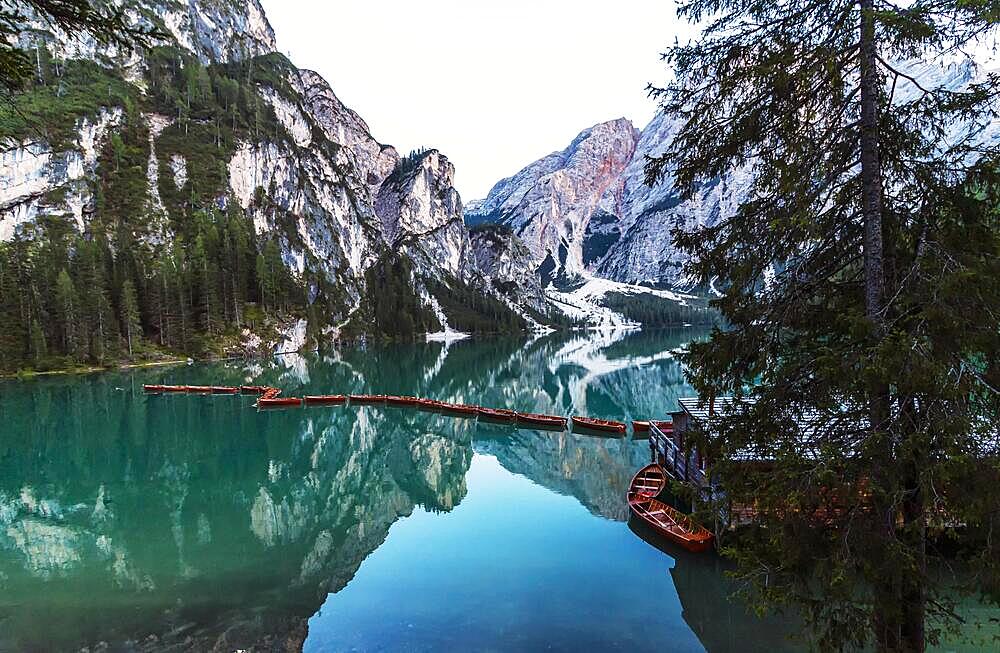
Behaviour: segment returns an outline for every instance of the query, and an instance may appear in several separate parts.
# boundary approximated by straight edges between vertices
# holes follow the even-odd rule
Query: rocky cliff
[[[563,273],[580,274],[621,283],[690,290],[692,286],[680,270],[686,256],[675,248],[670,230],[712,224],[735,211],[748,194],[751,168],[734,170],[701,188],[694,197],[683,201],[675,191],[669,175],[652,188],[644,183],[644,168],[648,157],[661,154],[672,140],[679,125],[672,119],[660,113],[639,133],[624,119],[599,124],[580,133],[565,150],[547,155],[495,184],[485,199],[468,202],[465,218],[470,225],[489,223],[507,225],[529,245],[537,269],[545,282]],[[971,62],[935,62],[913,61],[899,65],[925,88],[940,87],[960,91],[974,81],[983,81],[987,71]],[[956,122],[942,139],[972,138],[988,144],[1000,138],[1000,119],[982,127]],[[894,97],[898,103],[913,99],[921,92],[911,81],[899,79]]]
[[[129,15],[136,22],[157,27],[167,35],[156,47],[126,56],[89,38],[74,38],[40,21],[22,34],[20,46],[35,53],[39,73],[29,103],[56,94],[53,116],[39,110],[35,123],[0,115],[0,243],[17,238],[44,239],[40,225],[62,220],[82,234],[106,221],[106,197],[128,195],[130,220],[143,223],[139,240],[154,255],[164,243],[173,243],[198,209],[238,207],[249,219],[258,238],[277,240],[284,264],[306,288],[309,301],[324,296],[324,322],[335,326],[353,312],[366,297],[366,271],[388,253],[401,253],[413,260],[411,286],[433,304],[421,279],[460,280],[467,291],[501,297],[486,273],[476,265],[476,254],[462,219],[462,201],[453,185],[454,167],[438,151],[423,152],[415,162],[401,157],[393,147],[377,142],[362,117],[341,103],[326,80],[312,71],[300,70],[277,52],[275,36],[259,3],[145,0],[129,3]],[[120,169],[120,149],[134,147],[141,164]],[[506,296],[513,312],[523,298]]]
[[[634,155],[639,133],[628,120],[620,119],[597,125],[580,133],[567,148],[531,164],[513,176],[498,182],[484,200],[470,204],[466,212],[467,222],[472,225],[488,222],[508,225],[530,250],[538,263],[543,285],[561,275],[579,275],[600,258],[608,227],[601,206],[603,197],[616,197],[621,192],[622,174]]]

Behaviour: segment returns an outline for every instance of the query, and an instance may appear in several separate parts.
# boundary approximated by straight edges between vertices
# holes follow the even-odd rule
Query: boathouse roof
[[[727,396],[714,398],[714,402],[708,399],[699,397],[690,397],[677,399],[681,409],[680,413],[687,415],[696,422],[702,422],[707,421],[716,415],[724,414],[730,411],[735,404],[752,405],[756,403],[756,399],[752,397],[738,398]],[[820,411],[811,410],[802,412],[794,418],[799,431],[805,437],[815,431],[822,422]]]
[[[714,418],[732,411],[734,405],[751,405],[757,403],[754,397],[744,397],[738,398],[727,396],[714,398],[714,402],[708,399],[699,397],[686,397],[678,400],[681,410],[672,414],[676,432],[681,433],[701,423],[705,423]],[[818,442],[814,437],[826,422],[818,410],[809,410],[793,417],[796,427],[796,434],[802,453],[808,457],[818,455]],[[752,460],[766,460],[772,457],[771,452],[761,452],[748,448],[735,454],[735,459]]]

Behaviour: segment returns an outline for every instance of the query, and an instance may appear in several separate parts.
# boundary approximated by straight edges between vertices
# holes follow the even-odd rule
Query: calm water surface
[[[145,396],[142,383],[275,385],[287,395],[374,392],[408,394],[529,411],[626,419],[664,416],[689,389],[671,351],[703,332],[689,330],[576,336],[553,335],[530,342],[500,339],[345,349],[332,356],[285,356],[272,361],[208,364],[0,384],[0,651],[76,650],[104,642],[112,650],[479,650],[576,650],[793,651],[787,622],[757,620],[726,599],[730,589],[714,556],[690,556],[652,546],[629,527],[623,495],[630,477],[649,457],[645,441],[517,429],[407,409],[376,407],[333,407],[257,412],[247,396]]]

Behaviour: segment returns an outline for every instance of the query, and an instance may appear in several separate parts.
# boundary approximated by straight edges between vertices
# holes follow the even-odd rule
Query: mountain
[[[560,287],[560,277],[582,277],[589,284],[592,298],[604,292],[595,280],[691,292],[692,284],[681,271],[686,256],[675,247],[670,231],[677,225],[686,229],[715,223],[722,217],[732,215],[749,194],[750,167],[733,170],[699,189],[695,197],[682,201],[668,177],[650,188],[644,181],[644,168],[648,157],[661,154],[672,140],[680,124],[660,112],[640,133],[624,118],[602,123],[582,131],[565,150],[547,155],[495,184],[485,199],[468,202],[465,219],[470,226],[488,223],[506,226],[525,241],[533,254],[534,264],[545,286],[554,279]],[[924,88],[941,86],[957,91],[985,78],[985,71],[970,61],[927,62],[913,61],[899,65]],[[957,122],[943,138],[954,140],[968,136],[985,143],[1000,140],[1000,118],[982,127]],[[913,82],[900,78],[894,92],[897,103],[914,99],[920,90]]]
[[[0,306],[20,319],[11,339],[22,343],[23,357],[37,359],[53,353],[93,359],[122,344],[129,328],[127,280],[135,290],[142,340],[191,352],[199,348],[195,338],[211,339],[228,325],[259,330],[261,320],[247,320],[253,306],[263,307],[270,330],[243,338],[266,344],[275,341],[289,319],[307,318],[309,336],[326,339],[342,333],[448,331],[451,317],[481,330],[522,329],[528,324],[520,314],[540,309],[536,292],[504,283],[502,291],[479,262],[498,258],[480,251],[462,221],[463,204],[453,185],[454,168],[444,155],[432,149],[402,156],[391,146],[378,142],[361,116],[344,105],[319,73],[299,69],[277,51],[276,37],[258,1],[141,0],[128,3],[128,17],[168,35],[153,47],[132,54],[64,33],[38,17],[17,43],[37,61],[36,75],[10,105],[0,109],[0,252],[11,262],[3,268],[25,272],[0,278],[10,288],[32,286],[28,304]],[[66,303],[53,304],[60,268],[67,270]],[[399,300],[402,328],[388,312],[388,300]],[[50,257],[51,279],[38,270],[40,252]],[[375,300],[375,282],[399,295]],[[85,320],[83,305],[98,306]]]
[[[602,201],[605,196],[614,197],[621,192],[622,175],[635,152],[639,134],[629,121],[623,118],[597,125],[580,133],[565,150],[551,154],[529,165],[513,176],[498,182],[485,199],[471,204],[466,210],[467,224],[499,223],[510,227],[524,242],[540,265],[543,286],[560,274],[579,275],[601,255],[606,234],[602,220]]]

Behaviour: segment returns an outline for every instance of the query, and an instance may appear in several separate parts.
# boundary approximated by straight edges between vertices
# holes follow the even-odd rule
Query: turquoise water
[[[109,650],[591,650],[752,651],[795,650],[781,621],[759,621],[726,599],[730,590],[717,559],[656,548],[629,526],[623,496],[627,482],[649,456],[645,441],[518,429],[407,409],[379,407],[329,407],[257,412],[248,396],[144,396],[142,383],[275,385],[287,394],[373,392],[399,393],[530,411],[626,419],[661,417],[690,392],[671,351],[703,332],[686,330],[623,334],[552,335],[529,342],[503,339],[347,348],[333,354],[181,366],[0,384],[0,651],[76,650],[105,643]]]

